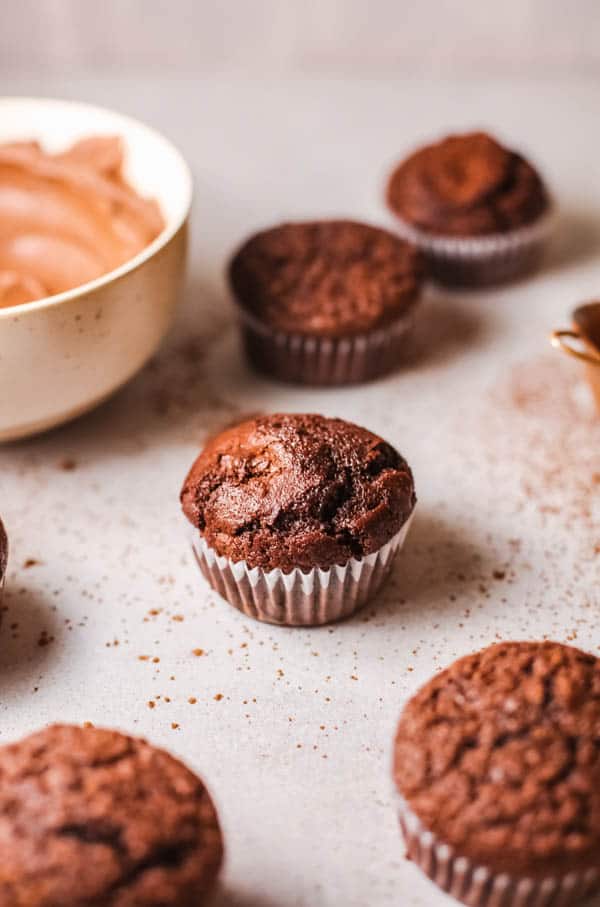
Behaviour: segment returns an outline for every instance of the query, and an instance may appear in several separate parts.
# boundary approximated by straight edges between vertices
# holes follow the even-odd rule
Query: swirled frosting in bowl
[[[67,150],[56,154],[47,153],[37,142],[17,142],[0,145],[0,308],[18,305],[57,294],[89,282],[117,268],[138,254],[158,236],[165,224],[157,202],[140,196],[125,180],[122,173],[123,145],[118,136],[85,137]]]

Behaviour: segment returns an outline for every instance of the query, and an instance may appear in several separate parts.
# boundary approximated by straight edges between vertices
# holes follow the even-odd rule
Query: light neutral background
[[[427,74],[475,74],[516,72],[533,75],[600,73],[600,4],[595,0],[453,0],[229,0],[1,0],[0,68],[9,71],[117,70],[122,73],[153,65],[164,67],[163,76],[176,71],[236,70],[305,73],[340,71],[362,74],[389,72]]]
[[[154,362],[119,395],[93,414],[46,436],[0,448],[0,510],[11,537],[11,557],[0,638],[0,744],[57,719],[119,726],[171,749],[207,779],[218,806],[229,851],[217,907],[454,907],[402,856],[390,779],[391,742],[401,706],[423,681],[456,657],[498,639],[550,637],[599,652],[600,496],[590,477],[599,473],[600,429],[577,367],[548,348],[548,329],[566,323],[572,305],[600,290],[600,172],[596,34],[600,8],[597,2],[403,3],[314,2],[191,3],[1,0],[0,59],[3,92],[77,98],[120,109],[151,123],[172,138],[192,165],[196,187],[188,290],[173,333]],[[438,132],[485,124],[535,158],[551,186],[562,212],[558,240],[544,271],[529,281],[486,293],[427,291],[414,363],[381,381],[359,388],[307,391],[257,379],[244,364],[222,274],[233,247],[258,227],[285,218],[343,214],[384,223],[381,186],[396,157]],[[286,409],[346,417],[382,433],[406,455],[415,471],[419,501],[415,524],[386,589],[364,613],[339,626],[304,632],[259,626],[223,603],[202,582],[185,542],[177,495],[184,475],[207,434],[251,412]]]

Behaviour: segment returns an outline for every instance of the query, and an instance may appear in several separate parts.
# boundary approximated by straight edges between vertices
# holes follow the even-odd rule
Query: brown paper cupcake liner
[[[408,337],[414,321],[413,308],[383,328],[357,335],[337,338],[282,332],[269,328],[241,306],[237,305],[245,348],[249,359],[256,369],[262,373],[285,382],[317,386],[338,385],[364,382],[378,378],[391,371],[401,363],[406,354]]]
[[[297,568],[287,574],[279,569],[266,571],[258,567],[250,568],[245,561],[234,562],[214,551],[196,530],[192,530],[192,545],[195,557],[206,580],[228,602],[249,617],[268,623],[291,626],[314,626],[330,623],[349,617],[374,596],[389,573],[394,556],[404,543],[412,519],[412,515],[400,531],[378,550],[359,560],[354,558],[342,566],[334,566],[326,570],[316,568],[306,573]]]
[[[397,793],[400,824],[407,850],[407,856],[442,890],[470,907],[571,907],[600,889],[600,870],[593,868],[586,871],[576,871],[556,877],[534,878],[512,876],[506,873],[496,873],[461,856],[450,846],[426,829],[401,795]]]
[[[551,210],[532,224],[503,233],[480,237],[464,238],[437,236],[418,229],[394,215],[395,231],[402,237],[420,248],[425,256],[430,275],[444,284],[458,286],[490,286],[507,282],[534,271],[539,267],[549,238],[555,226],[555,212]]]

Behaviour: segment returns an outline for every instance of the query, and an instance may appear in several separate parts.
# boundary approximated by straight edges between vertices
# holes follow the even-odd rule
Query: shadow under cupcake
[[[182,508],[192,526],[191,541],[198,564],[207,581],[231,604],[249,616],[270,623],[293,626],[321,625],[348,617],[374,596],[389,572],[394,555],[404,542],[416,501],[412,472],[403,457],[383,439],[351,423],[318,415],[278,414],[252,419],[226,431],[211,440],[194,463],[186,479],[181,494]]]

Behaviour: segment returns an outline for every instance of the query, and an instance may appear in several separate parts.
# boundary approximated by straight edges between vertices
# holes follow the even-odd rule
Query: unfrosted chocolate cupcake
[[[395,169],[388,182],[387,201],[402,236],[417,244],[426,255],[433,275],[446,282],[470,285],[491,284],[514,278],[534,268],[539,261],[550,225],[550,200],[545,185],[535,168],[518,153],[504,147],[486,133],[477,132],[452,136],[415,152]]]
[[[222,860],[222,843],[215,810],[203,783],[176,759],[142,741],[109,730],[55,725],[0,749],[0,833],[2,840],[0,884],[0,907],[142,907],[199,907],[207,903]]]
[[[182,507],[193,528],[193,546],[204,576],[229,602],[252,617],[275,623],[293,625],[321,624],[349,616],[377,591],[404,536],[416,501],[411,471],[403,457],[383,439],[351,423],[316,415],[291,415],[277,414],[249,420],[211,439],[190,470],[181,492]]]
[[[600,660],[577,649],[551,642],[531,643],[501,643],[458,661],[427,683],[405,707],[397,732],[394,755],[394,777],[400,796],[400,819],[410,856],[440,887],[472,907],[502,904],[518,907],[534,904],[573,905],[600,886]]]
[[[283,224],[255,235],[240,248],[230,263],[229,279],[240,316],[246,348],[251,361],[261,372],[285,381],[309,384],[341,384],[364,381],[380,376],[401,363],[421,286],[423,269],[420,255],[414,247],[388,232],[365,224],[347,220]]]

